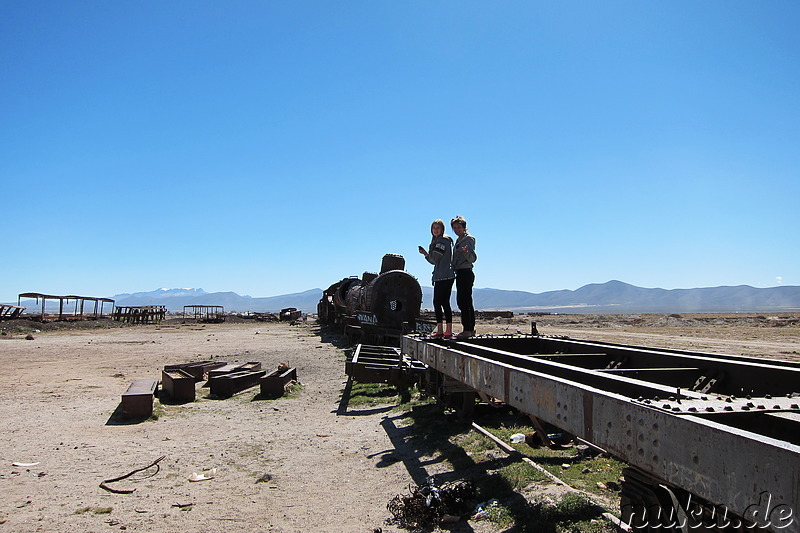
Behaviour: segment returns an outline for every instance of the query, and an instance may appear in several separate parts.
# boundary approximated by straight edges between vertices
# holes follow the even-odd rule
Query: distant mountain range
[[[322,289],[311,289],[303,292],[270,297],[255,298],[248,296],[242,296],[234,292],[222,292],[208,293],[200,289],[159,289],[155,291],[127,294],[120,294],[113,297],[117,306],[129,306],[162,305],[166,306],[168,311],[183,311],[183,307],[189,305],[206,305],[223,306],[226,311],[247,312],[278,312],[282,309],[293,307],[307,313],[312,313],[316,312],[318,302],[322,295]]]
[[[474,290],[473,296],[476,310],[510,310],[516,313],[539,312],[582,314],[741,312],[800,312],[800,286],[783,286],[768,288],[755,288],[747,285],[688,289],[641,288],[619,281],[611,281],[601,284],[588,284],[576,290],[563,290],[540,293],[483,288]],[[228,312],[277,312],[284,308],[294,307],[306,313],[315,313],[323,290],[317,288],[297,293],[258,298],[227,292],[208,293],[201,289],[165,289],[112,296],[117,306],[164,305],[170,311],[182,311],[185,305],[208,305],[223,306]],[[423,308],[432,309],[432,287],[423,287]],[[20,302],[32,311],[41,307],[32,300]],[[453,308],[457,309],[453,294]]]

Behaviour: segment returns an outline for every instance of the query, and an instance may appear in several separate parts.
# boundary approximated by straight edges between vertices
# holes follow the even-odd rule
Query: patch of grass
[[[89,506],[78,509],[73,514],[83,514],[87,513],[100,514],[110,514],[114,508],[110,507],[96,507]]]
[[[440,403],[433,403],[425,397],[425,403],[409,409],[396,419],[406,422],[402,425],[403,439],[413,456],[430,457],[432,461],[449,463],[459,479],[469,479],[474,483],[476,503],[496,499],[500,504],[489,508],[486,519],[497,525],[498,530],[511,530],[517,532],[556,533],[612,533],[615,527],[600,517],[601,511],[583,494],[570,493],[554,502],[549,500],[529,501],[520,493],[531,484],[548,480],[547,476],[532,466],[500,450],[495,442],[472,429],[469,423],[462,420]],[[606,496],[610,493],[597,487],[597,482],[617,481],[624,464],[581,445],[568,444],[559,449],[532,447],[524,443],[512,444],[517,451],[533,460],[572,486]],[[505,417],[498,427],[484,427],[506,443],[510,443],[510,435],[532,433],[535,429],[524,424],[524,419],[512,415]],[[384,385],[356,384],[354,395],[380,399],[385,403],[397,393],[395,388]],[[563,464],[571,465],[566,469],[561,468]]]
[[[384,384],[376,383],[367,383],[353,382],[350,392],[350,396],[348,401],[348,405],[354,407],[371,407],[396,403],[399,403],[399,397],[400,393],[396,387]]]
[[[564,494],[556,504],[555,508],[558,516],[564,519],[568,519],[574,521],[588,520],[595,517],[599,514],[597,508],[589,499],[585,494],[571,492]]]
[[[479,433],[474,431],[470,431],[454,437],[454,442],[465,450],[467,454],[471,456],[474,461],[478,462],[489,459],[488,454],[497,449],[496,444]]]
[[[614,526],[600,517],[601,512],[585,495],[576,493],[567,493],[555,502],[544,500],[528,502],[520,500],[509,499],[497,506],[489,508],[487,519],[504,529],[514,526],[514,531],[522,533],[610,533],[616,532]]]
[[[595,494],[609,496],[609,491],[598,487],[598,483],[606,484],[617,481],[621,477],[625,464],[615,459],[588,449],[584,446],[567,445],[559,449],[551,449],[547,447],[532,447],[524,443],[511,444],[519,452],[528,457],[571,486]],[[506,443],[510,443],[510,436],[516,433],[528,434],[534,431],[533,427],[523,426],[513,426],[494,428],[484,427]],[[569,468],[562,468],[565,463]]]
[[[488,520],[499,527],[504,530],[514,525],[516,522],[515,516],[509,508],[504,505],[498,505],[497,507],[491,507],[488,511]]]
[[[401,389],[392,385],[380,383],[367,383],[353,382],[348,403],[349,406],[362,408],[367,407],[372,407],[396,404],[395,410],[406,411],[410,410],[419,405],[424,405],[434,402],[415,387],[408,389]]]
[[[296,382],[292,382],[286,390],[284,397],[290,399],[295,399],[299,397],[301,392],[303,391],[305,387],[302,383]]]
[[[148,420],[156,421],[162,416],[166,415],[167,410],[165,406],[159,401],[154,404],[153,411]]]
[[[498,474],[516,491],[523,489],[532,482],[541,481],[548,479],[545,475],[528,464],[524,462],[515,462],[498,470]]]

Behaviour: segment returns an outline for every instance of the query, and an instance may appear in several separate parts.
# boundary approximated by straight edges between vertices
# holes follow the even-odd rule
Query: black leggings
[[[433,301],[434,309],[437,323],[442,323],[443,321],[447,323],[452,323],[452,312],[450,300],[454,279],[434,281]]]
[[[475,331],[475,312],[473,304],[472,293],[475,277],[474,273],[472,269],[461,269],[456,271],[457,304],[461,312],[461,320],[464,331]]]

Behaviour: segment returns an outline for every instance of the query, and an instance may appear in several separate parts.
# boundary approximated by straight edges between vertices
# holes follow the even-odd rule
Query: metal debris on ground
[[[128,494],[132,493],[137,489],[117,489],[109,486],[107,484],[129,478],[135,474],[149,469],[155,466],[156,470],[142,479],[145,479],[156,475],[160,470],[160,465],[157,464],[166,457],[166,455],[162,455],[150,464],[144,467],[136,469],[124,475],[113,478],[107,479],[100,483],[100,487],[110,492],[118,494]]]
[[[396,523],[404,528],[416,529],[439,524],[447,517],[457,516],[461,517],[470,515],[472,510],[470,503],[473,499],[475,494],[474,484],[470,481],[456,481],[437,486],[433,478],[429,478],[426,483],[410,489],[410,495],[398,495],[391,499],[387,506]]]

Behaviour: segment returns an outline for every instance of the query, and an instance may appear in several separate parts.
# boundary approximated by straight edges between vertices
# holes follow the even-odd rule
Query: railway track
[[[421,335],[403,335],[400,352],[474,391],[488,395],[602,448],[632,466],[626,471],[620,500],[623,519],[638,530],[687,532],[691,529],[740,530],[757,528],[766,531],[793,533],[800,531],[796,513],[800,506],[800,363],[739,356],[644,347],[532,335],[483,336],[464,341],[432,341]]]

